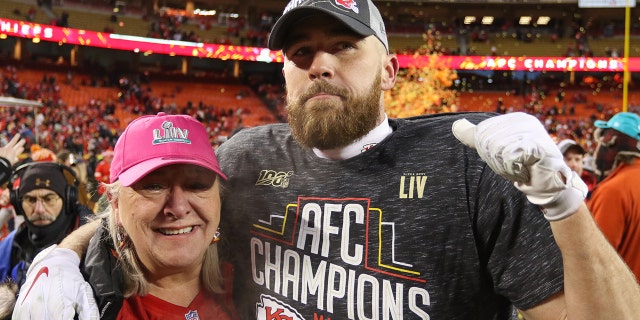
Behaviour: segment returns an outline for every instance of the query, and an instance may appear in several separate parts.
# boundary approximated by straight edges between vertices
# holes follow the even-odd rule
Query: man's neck
[[[334,160],[342,160],[351,158],[371,148],[391,134],[393,130],[390,126],[386,114],[384,120],[377,126],[364,136],[345,147],[336,149],[324,150],[320,150],[316,148],[313,149],[314,153],[319,157]]]

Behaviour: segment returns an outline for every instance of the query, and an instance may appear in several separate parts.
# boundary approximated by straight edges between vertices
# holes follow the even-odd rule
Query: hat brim
[[[593,125],[599,128],[611,128],[608,124],[608,122],[606,121],[600,120],[596,120]]]
[[[162,167],[175,164],[190,164],[197,165],[214,172],[226,181],[227,178],[218,167],[198,159],[174,158],[154,158],[139,163],[123,171],[118,177],[118,179],[122,185],[127,187],[132,185],[144,177],[151,172]]]
[[[359,21],[347,15],[345,15],[319,7],[303,7],[293,9],[284,14],[281,18],[276,21],[269,36],[268,43],[268,48],[271,50],[280,50],[284,48],[286,36],[294,23],[319,13],[323,13],[335,18],[357,33],[363,36],[368,36],[375,35],[374,31]]]

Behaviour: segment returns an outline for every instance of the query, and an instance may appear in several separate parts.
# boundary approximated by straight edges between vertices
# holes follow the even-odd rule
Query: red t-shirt
[[[103,160],[98,163],[95,170],[94,174],[94,178],[99,182],[109,183],[110,179],[110,171],[111,163]]]
[[[632,164],[622,164],[616,167],[607,177],[596,186],[588,203],[591,211],[598,226],[602,232],[635,274],[640,283],[640,186],[638,182],[640,175],[640,160],[636,159]]]
[[[102,183],[109,183],[110,181],[110,169],[111,163],[103,160],[98,163],[95,170],[94,175],[95,180],[100,183],[98,187],[98,192],[101,196],[104,193],[105,189]]]
[[[184,307],[172,304],[150,294],[143,296],[134,296],[124,300],[123,305],[118,314],[117,319],[156,320],[203,320],[207,319],[226,320],[232,320],[229,309],[233,307],[226,307],[221,305],[215,295],[209,294],[201,290],[188,307]]]

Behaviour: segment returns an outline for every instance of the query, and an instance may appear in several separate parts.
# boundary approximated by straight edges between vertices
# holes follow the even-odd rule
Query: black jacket
[[[91,239],[84,261],[82,269],[85,280],[91,284],[99,310],[101,319],[116,319],[124,301],[123,290],[124,287],[122,275],[122,271],[117,261],[115,250],[113,247],[112,241],[107,229],[106,220],[104,220],[102,225]]]

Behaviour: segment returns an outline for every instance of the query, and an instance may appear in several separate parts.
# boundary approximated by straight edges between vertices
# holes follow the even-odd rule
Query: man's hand
[[[13,165],[19,161],[18,156],[23,153],[24,149],[25,140],[21,138],[20,134],[16,134],[6,145],[0,148],[0,156],[6,159]]]
[[[93,319],[99,319],[99,314],[91,286],[84,280],[78,268],[80,261],[78,255],[72,250],[57,247],[53,245],[37,255],[28,271],[26,281],[20,290],[13,313],[13,319],[73,319],[76,314],[80,320]]]
[[[587,188],[581,178],[567,166],[560,151],[538,119],[525,113],[509,113],[484,120],[476,126],[465,119],[455,121],[452,127],[453,134],[464,144],[476,150],[480,156],[494,172],[503,177],[514,182],[515,186],[527,195],[528,200],[542,208],[546,218],[551,221],[563,219],[574,213],[585,199],[587,192]]]

